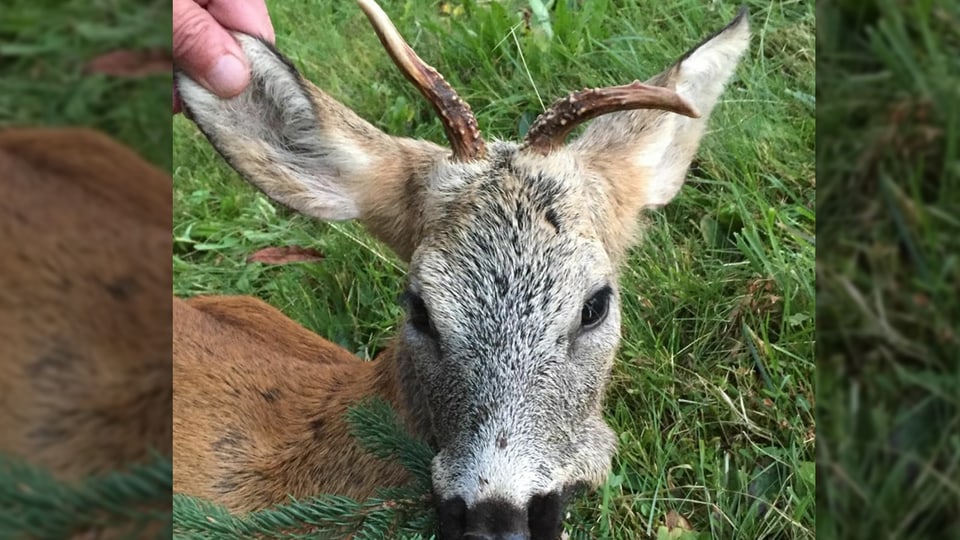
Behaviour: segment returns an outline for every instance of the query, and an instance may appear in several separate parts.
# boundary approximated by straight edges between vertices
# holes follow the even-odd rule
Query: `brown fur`
[[[393,351],[389,348],[374,362],[364,362],[347,351],[307,331],[266,303],[251,297],[199,297],[188,300],[174,299],[174,491],[215,501],[234,511],[251,511],[284,501],[290,496],[303,498],[329,492],[365,499],[378,488],[402,484],[409,478],[399,464],[377,459],[360,448],[350,432],[345,416],[347,408],[370,396],[380,396],[399,409]]]
[[[0,451],[48,468],[58,479],[73,480],[149,460],[151,449],[169,455],[171,442],[170,271],[171,182],[169,176],[145,162],[137,154],[95,131],[72,129],[9,129],[0,131],[0,232],[5,250],[0,279]]]

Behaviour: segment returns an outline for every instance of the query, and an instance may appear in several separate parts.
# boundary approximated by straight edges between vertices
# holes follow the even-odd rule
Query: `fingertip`
[[[175,0],[174,5],[173,48],[175,65],[191,78],[221,98],[231,98],[241,93],[250,81],[250,68],[242,49],[226,28],[208,11],[191,0]],[[173,110],[177,110],[176,103]]]
[[[276,39],[276,34],[271,21],[267,18],[266,25],[266,30],[264,38],[271,44],[275,45]]]
[[[238,57],[228,53],[221,56],[206,74],[205,78],[212,91],[222,98],[234,97],[243,91],[250,82],[250,70],[248,65]]]

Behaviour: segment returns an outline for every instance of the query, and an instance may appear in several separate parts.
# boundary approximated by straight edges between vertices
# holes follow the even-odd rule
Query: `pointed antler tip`
[[[367,16],[384,47],[397,66],[431,104],[443,123],[445,133],[454,152],[454,159],[458,161],[469,161],[485,156],[485,146],[478,130],[476,120],[468,104],[461,99],[438,71],[424,62],[409,46],[386,14],[374,0],[356,0]]]
[[[627,85],[595,89],[585,89],[571,94],[558,100],[539,116],[531,126],[521,146],[522,150],[528,148],[544,154],[560,146],[572,130],[580,124],[601,115],[624,110],[646,109],[667,111],[693,118],[698,118],[702,115],[695,106],[670,88],[648,85],[637,80]]]

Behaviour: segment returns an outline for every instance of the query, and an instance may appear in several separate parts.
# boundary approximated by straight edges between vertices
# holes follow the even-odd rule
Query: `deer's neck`
[[[257,510],[288,500],[290,496],[305,498],[327,493],[362,499],[375,495],[378,489],[405,484],[410,476],[399,461],[379,459],[362,447],[347,416],[349,409],[372,397],[386,401],[397,413],[412,434],[423,435],[429,422],[417,404],[416,383],[407,379],[411,363],[396,341],[373,361],[365,361],[300,326],[269,305],[249,297],[197,297],[188,302],[174,301],[176,392],[174,402],[175,425],[188,427],[175,429],[174,458],[178,465],[174,481],[176,491],[206,498],[237,512]]]
[[[309,363],[291,362],[283,365],[288,371],[277,375],[275,383],[288,385],[278,394],[283,396],[270,405],[269,414],[263,414],[262,435],[256,442],[258,448],[251,452],[264,458],[242,468],[244,477],[257,473],[252,485],[244,484],[244,490],[269,494],[256,500],[246,499],[231,508],[247,511],[278,503],[290,496],[301,498],[324,493],[337,494],[362,499],[372,496],[381,488],[401,485],[409,481],[408,473],[398,461],[380,459],[364,449],[348,419],[348,410],[371,398],[380,398],[389,404],[412,435],[422,437],[429,422],[419,412],[416,395],[404,392],[407,360],[395,342],[372,361],[362,361],[353,357],[330,363]],[[227,482],[237,482],[233,476]]]
[[[299,439],[309,425],[327,424],[327,419],[340,426],[337,434],[344,437],[353,430],[346,418],[347,410],[372,398],[382,399],[393,409],[408,432],[413,436],[429,441],[430,422],[428,409],[422,405],[423,400],[409,354],[400,340],[395,340],[371,361],[362,361],[353,357],[346,361],[314,366],[317,372],[309,375],[303,372],[291,373],[284,376],[291,378],[301,397],[293,414],[293,421],[301,424],[304,429],[290,429],[286,431],[293,437]],[[326,445],[325,436],[302,438],[309,447]],[[309,421],[315,418],[324,420],[319,423]],[[312,449],[304,449],[308,454]]]
[[[412,362],[411,354],[403,345],[401,340],[395,339],[387,348],[377,355],[373,361],[369,362],[373,380],[375,380],[378,390],[375,394],[388,402],[397,413],[410,434],[429,441],[430,424],[429,411],[424,405],[424,401]]]

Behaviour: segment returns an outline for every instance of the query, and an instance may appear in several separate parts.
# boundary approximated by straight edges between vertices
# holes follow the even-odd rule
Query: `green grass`
[[[623,341],[606,402],[606,417],[621,439],[610,479],[599,491],[575,500],[567,528],[594,538],[654,538],[666,512],[675,511],[686,517],[700,538],[813,538],[815,528],[814,463],[814,265],[815,257],[814,84],[814,11],[810,2],[749,2],[754,35],[749,54],[718,108],[687,184],[672,205],[652,215],[644,243],[633,251],[622,275]],[[230,171],[193,126],[180,117],[174,122],[175,202],[175,294],[252,294],[263,298],[303,324],[366,358],[389,340],[402,314],[396,300],[403,283],[403,268],[396,258],[354,224],[322,224],[279,210]],[[643,79],[656,73],[734,16],[739,3],[694,1],[580,2],[560,0],[549,14],[550,33],[540,24],[529,31],[522,23],[523,2],[451,3],[452,16],[432,2],[384,2],[384,7],[417,51],[443,74],[474,108],[485,136],[516,139],[547,103],[571,90]],[[330,4],[290,0],[269,2],[280,47],[311,80],[389,133],[443,141],[442,128],[426,104],[393,66],[357,7],[350,2]],[[244,262],[258,248],[280,245],[309,246],[326,253],[324,262],[276,267]]]
[[[17,126],[88,126],[103,131],[136,150],[148,160],[169,171],[171,160],[170,143],[171,77],[168,73],[138,79],[127,79],[85,73],[84,68],[89,61],[102,54],[121,49],[169,48],[171,44],[170,0],[11,0],[4,2],[0,25],[0,127]]]
[[[818,17],[818,46],[824,51],[818,64],[818,210],[821,244],[818,279],[818,432],[819,504],[818,531],[823,538],[960,538],[960,408],[958,348],[960,337],[960,265],[960,153],[957,139],[960,116],[960,10],[955,2],[877,0],[870,2],[821,2]]]

